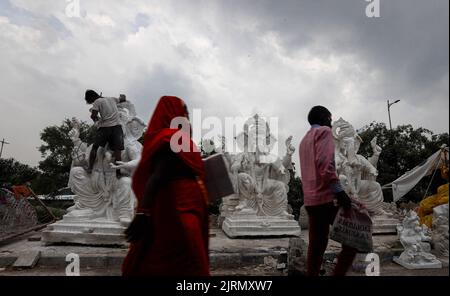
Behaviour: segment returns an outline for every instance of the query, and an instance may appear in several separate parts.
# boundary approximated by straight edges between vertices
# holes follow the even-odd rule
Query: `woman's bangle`
[[[151,213],[149,209],[139,208],[137,208],[136,211],[136,215],[142,215],[151,216]]]
[[[134,215],[137,216],[143,216],[150,217],[152,216],[148,213],[144,213],[138,212]]]

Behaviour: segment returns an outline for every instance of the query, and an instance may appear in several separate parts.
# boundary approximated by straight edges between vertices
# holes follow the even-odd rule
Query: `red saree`
[[[129,276],[209,276],[208,246],[209,232],[208,215],[205,194],[198,182],[192,179],[176,179],[166,184],[162,184],[153,200],[153,204],[150,210],[153,227],[153,238],[150,244],[139,241],[131,243],[130,248],[122,267],[122,275]],[[141,160],[133,176],[132,188],[137,198],[139,207],[143,199],[145,185],[152,172],[152,156],[168,144],[173,134],[180,131],[176,129],[169,129],[172,118],[186,116],[185,103],[179,98],[166,96],[161,98],[157,105],[148,127],[145,137]],[[191,152],[179,152],[175,154],[197,175],[201,181],[204,177],[204,169],[200,155],[194,143],[190,140]]]

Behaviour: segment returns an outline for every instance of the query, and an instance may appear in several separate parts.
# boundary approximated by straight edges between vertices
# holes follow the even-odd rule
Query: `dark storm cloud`
[[[190,106],[192,101],[193,93],[192,84],[189,78],[176,70],[160,64],[161,65],[156,65],[150,69],[140,69],[136,72],[140,74],[133,78],[131,83],[126,87],[128,96],[133,99],[139,114],[144,117],[143,120],[148,120],[160,97],[167,95],[170,96],[176,96],[184,99],[187,105]]]
[[[97,88],[106,95],[125,93],[136,105],[138,113],[147,121],[159,97],[166,95],[175,95],[185,99],[191,108],[201,108],[205,116],[237,116],[254,112],[280,118],[280,133],[284,136],[292,134],[297,143],[309,127],[305,115],[314,104],[323,104],[330,108],[336,117],[342,116],[357,128],[374,121],[387,122],[386,99],[402,99],[392,110],[393,125],[409,123],[439,132],[448,131],[448,62],[448,7],[448,0],[381,0],[381,18],[369,18],[364,14],[368,2],[361,0],[218,0],[116,1],[110,0],[80,1],[81,17],[68,17],[65,13],[66,1],[58,0],[46,1],[0,0],[0,65],[3,70],[0,79],[4,102],[8,110],[0,125],[0,135],[15,143],[10,146],[11,155],[25,162],[37,163],[40,156],[36,148],[39,144],[39,131],[46,126],[59,123],[66,117],[76,116],[89,121],[87,107],[81,99],[86,88]],[[27,121],[17,121],[16,114],[26,114]],[[11,121],[17,126],[14,130],[7,128]]]
[[[356,55],[367,63],[371,69],[381,71],[385,87],[389,87],[393,95],[405,96],[427,87],[431,87],[440,80],[448,76],[448,67],[449,59],[448,50],[449,2],[445,0],[422,1],[418,0],[402,0],[380,1],[380,18],[367,18],[364,12],[368,3],[362,0],[345,0],[341,1],[315,0],[297,1],[291,0],[277,1],[264,0],[260,1],[221,1],[221,14],[236,19],[250,16],[259,20],[257,29],[261,32],[273,31],[279,34],[287,54],[309,47],[319,56],[338,55]],[[412,95],[408,97],[420,104],[423,99]]]

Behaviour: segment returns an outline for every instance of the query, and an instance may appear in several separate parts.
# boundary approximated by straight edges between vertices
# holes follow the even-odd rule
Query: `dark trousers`
[[[307,276],[318,276],[323,260],[323,256],[327,247],[330,225],[332,225],[338,209],[332,202],[326,204],[315,206],[306,206],[305,208],[308,214],[309,224],[309,240],[307,264]],[[342,244],[342,250],[338,256],[338,261],[334,271],[333,275],[338,276],[344,276],[345,274],[352,264],[358,250]]]

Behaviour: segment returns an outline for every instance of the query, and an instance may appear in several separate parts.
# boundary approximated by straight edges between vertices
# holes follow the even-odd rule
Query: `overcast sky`
[[[291,134],[296,148],[309,126],[305,117],[312,106],[320,104],[330,108],[334,119],[342,117],[358,128],[375,121],[388,123],[386,100],[402,100],[391,108],[393,126],[404,124],[427,128],[436,133],[448,132],[449,118],[449,0],[380,0],[380,18],[368,18],[365,13],[368,2],[361,0],[336,1],[332,0],[287,1],[257,0],[248,1],[234,0],[212,1],[177,0],[145,1],[80,0],[80,16],[74,16],[70,4],[76,4],[76,0],[0,0],[0,141],[3,137],[12,144],[4,147],[3,158],[12,157],[31,165],[37,165],[41,157],[37,149],[41,142],[38,134],[47,126],[60,124],[66,118],[76,117],[89,121],[89,112],[83,98],[86,88],[94,88],[108,97],[123,93],[134,102],[141,118],[147,122],[158,99],[163,95],[174,95],[185,99],[190,108],[201,108],[203,116],[244,116],[257,112],[262,115],[278,117],[280,141]],[[298,162],[297,152],[294,159]]]

